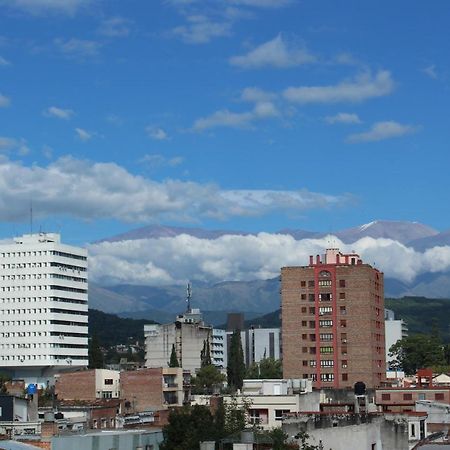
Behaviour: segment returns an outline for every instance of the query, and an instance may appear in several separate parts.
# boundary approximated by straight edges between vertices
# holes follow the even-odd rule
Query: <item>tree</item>
[[[421,368],[442,366],[446,363],[444,347],[438,335],[433,335],[415,334],[407,337],[399,341],[390,348],[389,356],[394,358],[393,366],[403,369],[407,375],[413,375]]]
[[[2,373],[0,373],[0,394],[6,394],[7,392],[7,390],[6,383],[12,380],[11,379],[9,376]]]
[[[226,378],[219,370],[218,368],[211,364],[202,367],[196,374],[195,378],[190,382],[193,384],[197,391],[204,393],[212,393],[214,386],[218,386],[222,385]]]
[[[203,367],[211,365],[211,361],[210,348],[209,340],[205,340],[204,343],[203,348],[201,352],[201,367]]]
[[[103,354],[101,349],[99,340],[96,334],[94,334],[89,341],[88,355],[89,355],[89,369],[103,368],[104,362]]]
[[[276,360],[272,358],[264,358],[258,363],[254,363],[247,369],[246,374],[246,378],[253,379],[278,379],[282,378],[282,365],[280,360]]]
[[[232,335],[230,343],[230,347],[228,357],[227,376],[228,380],[228,384],[232,390],[242,389],[245,372],[245,368],[243,351],[242,347],[240,331],[239,330],[235,330]]]
[[[305,432],[300,432],[294,437],[299,440],[300,440],[301,445],[300,446],[300,450],[323,450],[323,448],[322,444],[317,445],[313,445],[309,443],[308,442],[309,435]]]
[[[160,447],[163,450],[195,450],[199,449],[199,443],[203,441],[212,440],[216,438],[217,431],[215,428],[215,421],[208,408],[204,406],[196,405],[192,407],[186,406],[185,407],[171,410],[168,420],[168,424],[163,429],[164,440]]]
[[[251,401],[244,397],[241,397],[239,402],[237,396],[232,396],[229,401],[225,404],[225,424],[224,431],[226,435],[233,434],[241,431],[245,429],[248,424],[248,416],[247,412],[251,404]]]
[[[173,343],[172,348],[171,354],[170,356],[170,360],[168,364],[170,368],[175,368],[179,367],[179,363],[177,357],[175,349],[175,345]]]

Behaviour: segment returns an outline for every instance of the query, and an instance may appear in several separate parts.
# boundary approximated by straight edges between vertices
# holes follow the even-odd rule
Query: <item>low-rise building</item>
[[[120,378],[120,371],[104,369],[91,369],[72,372],[59,373],[55,375],[55,393],[59,399],[72,400],[83,400],[92,401],[96,399],[102,399],[119,398],[120,394],[120,388],[119,384]]]
[[[383,412],[401,412],[414,411],[415,409],[416,402],[422,400],[427,400],[446,404],[450,404],[450,388],[444,387],[416,387],[412,388],[381,388],[376,390],[375,399],[376,404]]]

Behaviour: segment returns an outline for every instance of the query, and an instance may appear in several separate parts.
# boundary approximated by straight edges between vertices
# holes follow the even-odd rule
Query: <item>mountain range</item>
[[[172,321],[174,314],[185,311],[185,286],[157,286],[126,284],[105,287],[90,283],[90,307],[125,317],[150,319],[160,322]],[[279,309],[280,298],[278,277],[266,280],[242,281],[225,281],[213,284],[193,281],[193,307],[198,307],[207,312],[210,322],[214,324],[223,323],[227,311],[246,311],[248,319]],[[415,222],[383,221],[375,221],[367,224],[331,233],[345,243],[350,244],[364,237],[392,239],[420,251],[437,246],[450,245],[450,231],[440,232],[428,226]],[[423,273],[408,283],[385,276],[385,293],[386,297],[422,296],[440,298],[450,298],[450,272],[439,272],[435,273]],[[168,238],[186,234],[210,241],[226,235],[249,235],[249,233],[221,230],[204,230],[200,228],[174,227],[152,225],[107,238],[100,242],[118,242],[127,240]],[[290,229],[283,229],[278,233],[292,235],[296,240],[325,237],[328,233]]]

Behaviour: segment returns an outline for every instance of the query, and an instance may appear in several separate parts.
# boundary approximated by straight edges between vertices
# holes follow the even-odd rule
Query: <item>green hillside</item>
[[[144,335],[143,330],[144,324],[157,323],[152,320],[148,320],[142,319],[138,320],[127,318],[122,318],[115,315],[106,313],[93,309],[89,309],[89,313],[88,317],[89,323],[89,335],[92,336],[96,335],[100,341],[100,345],[106,347],[138,341],[142,342]]]

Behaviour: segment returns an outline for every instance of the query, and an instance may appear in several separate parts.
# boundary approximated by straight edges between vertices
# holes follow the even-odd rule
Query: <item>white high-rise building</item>
[[[67,368],[88,366],[88,301],[87,250],[60,243],[60,234],[46,233],[37,233],[15,238],[13,243],[0,245],[0,372],[5,372],[16,378],[23,378],[26,382],[44,384],[51,380],[53,374]]]

